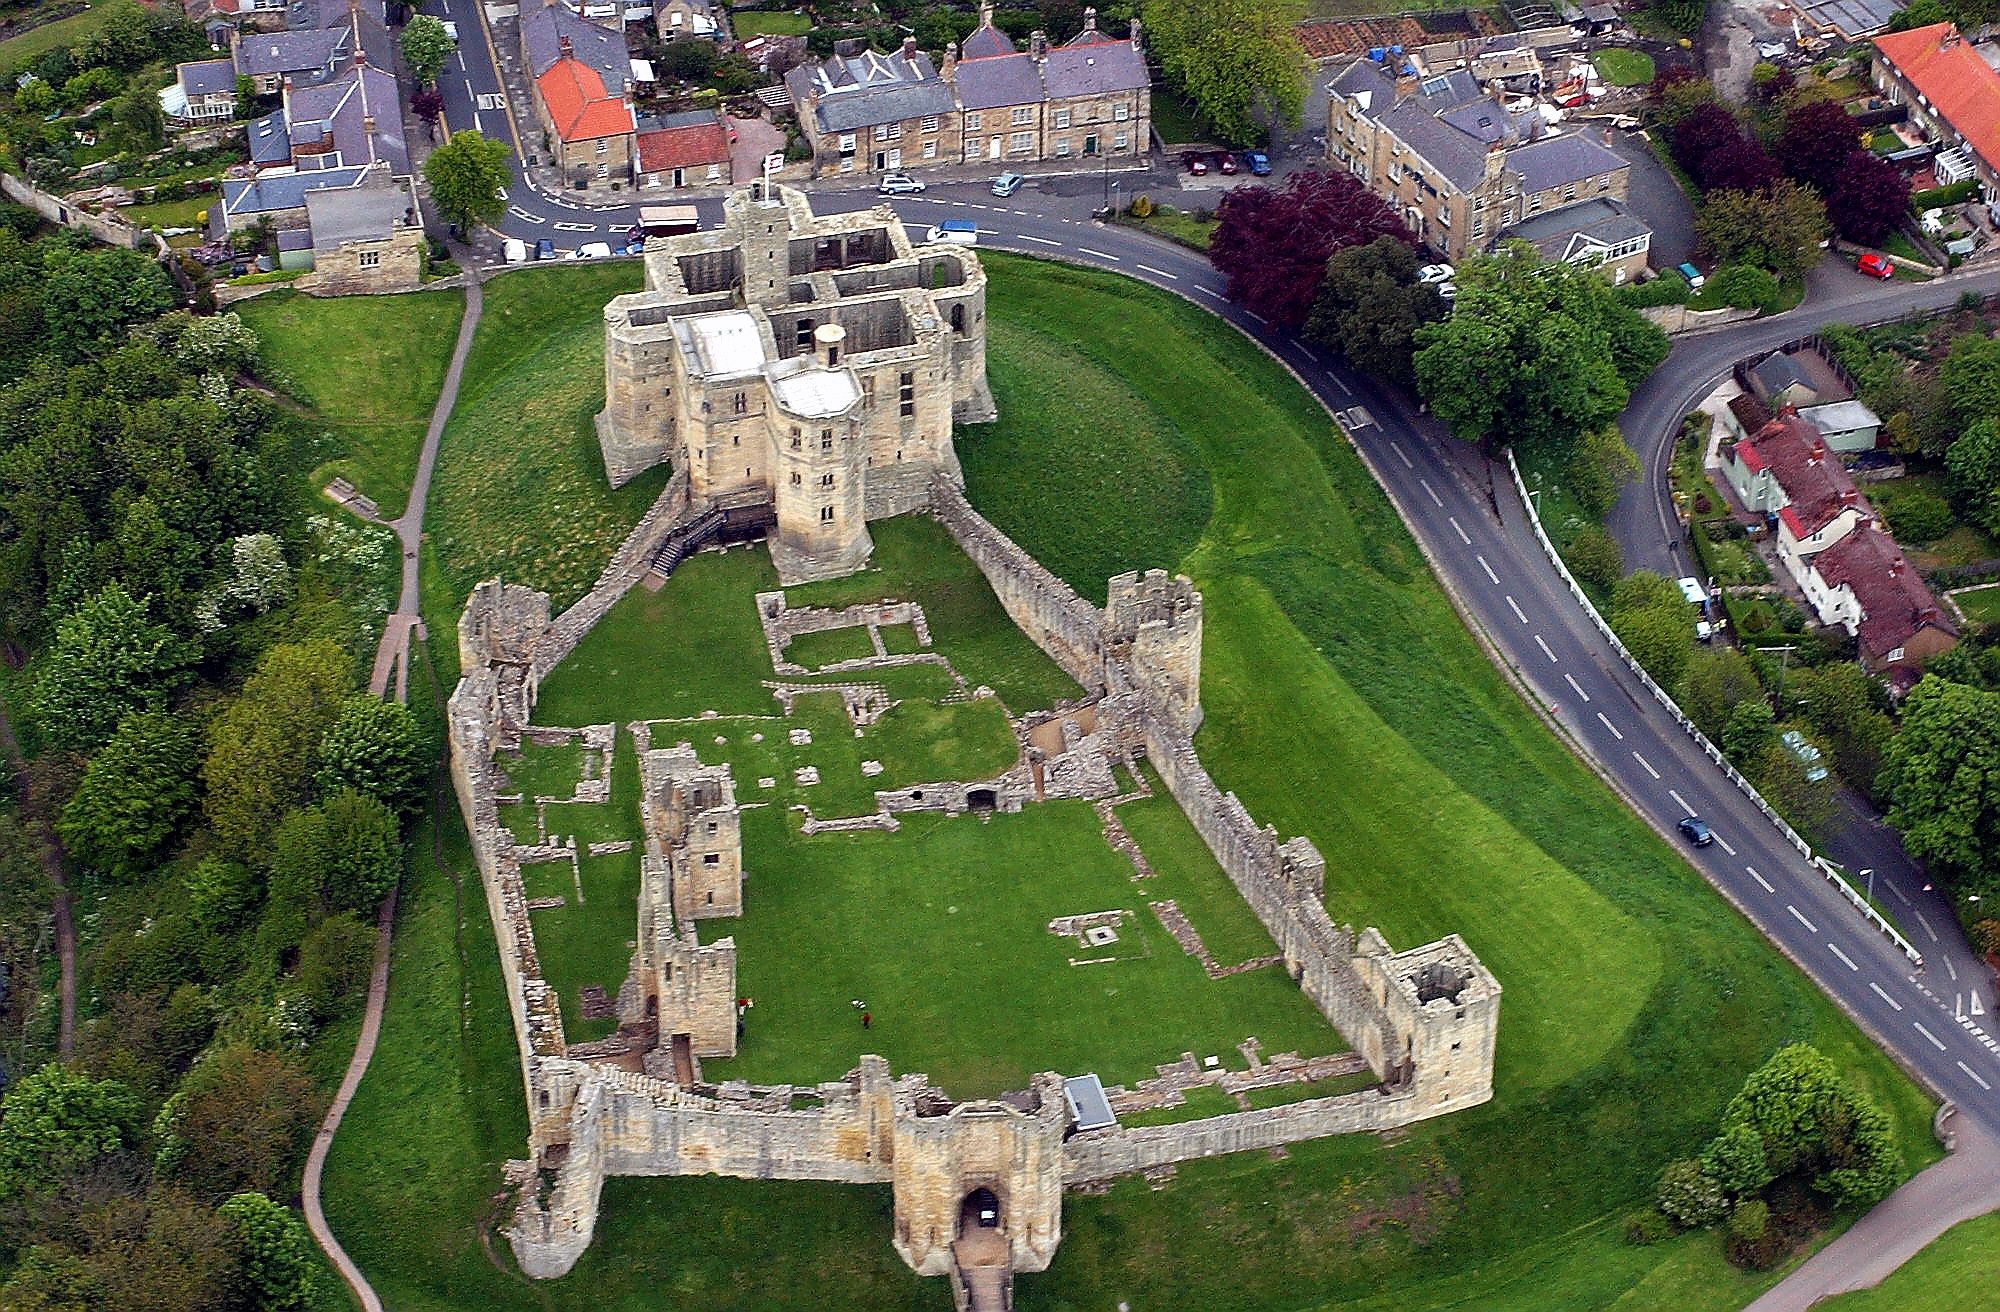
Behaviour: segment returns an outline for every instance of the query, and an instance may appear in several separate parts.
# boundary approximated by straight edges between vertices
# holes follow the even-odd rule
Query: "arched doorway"
[[[996,1231],[1002,1228],[1000,1205],[996,1194],[989,1188],[982,1186],[969,1191],[962,1202],[959,1223],[959,1235],[963,1237],[982,1231]]]
[[[997,806],[997,792],[990,788],[973,788],[966,793],[966,804],[968,809],[976,811],[994,811]]]

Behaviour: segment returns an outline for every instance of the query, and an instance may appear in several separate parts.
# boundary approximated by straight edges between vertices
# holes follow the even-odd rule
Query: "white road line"
[[[1538,633],[1534,635],[1534,640],[1549,660],[1553,663],[1559,663],[1559,660],[1540,635]]]
[[[1476,558],[1481,567],[1488,576],[1490,581],[1496,585],[1500,582],[1490,565],[1482,555],[1476,557]]]
[[[1419,482],[1422,487],[1432,500],[1435,505],[1441,508],[1443,503],[1438,495],[1426,479],[1420,477]]]
[[[1916,917],[1923,926],[1930,939],[1933,943],[1939,942],[1938,936],[1926,918],[1920,912],[1916,912]]]
[[[1957,982],[1958,978],[1958,973],[1948,954],[1946,954],[1945,961],[1949,975],[1953,982]]]
[[[479,132],[483,138],[485,135],[483,127],[483,122],[480,117],[480,113],[478,109],[473,110],[473,124],[474,130]]]
[[[1833,943],[1829,942],[1826,946],[1837,957],[1852,971],[1858,971],[1858,965]]]
[[[1459,524],[1455,517],[1448,517],[1448,521],[1461,540],[1462,544],[1467,545],[1471,545],[1469,537]]]
[[[1391,441],[1390,444],[1395,453],[1401,461],[1405,464],[1406,468],[1414,468],[1413,464],[1408,456],[1399,443]]]
[[[1135,267],[1141,270],[1169,280],[1178,281],[1179,275],[1142,264],[1135,264]]]
[[[1723,838],[1719,834],[1714,836],[1718,844],[1729,856],[1734,857],[1738,855],[1737,851]]]
[[[1320,363],[1319,358],[1311,351],[1302,345],[1297,348],[1303,356],[1309,361],[1317,367]]]
[[[1746,866],[1746,870],[1767,893],[1774,893],[1776,888],[1762,876],[1754,867]]]
[[[1588,694],[1578,683],[1573,676],[1565,672],[1564,678],[1584,703],[1589,703],[1591,699]]]
[[[507,212],[527,222],[538,224],[546,222],[544,217],[527,211],[519,207],[510,205]]]
[[[1354,394],[1338,376],[1329,372],[1327,376],[1330,382],[1345,396],[1352,400]]]
[[[1876,983],[1871,981],[1869,986],[1881,999],[1895,1010],[1900,1012],[1903,1008],[1901,1004],[1891,997]]]
[[[1637,762],[1645,769],[1653,779],[1658,780],[1661,776],[1637,750],[1633,750],[1632,754]]]
[[[1527,618],[1516,601],[1512,598],[1511,594],[1506,594],[1505,600],[1516,616],[1518,621],[1524,624],[1528,622]]]
[[[596,225],[563,221],[558,221],[553,225],[556,230],[570,232],[596,232]]]
[[[1270,321],[1252,311],[1244,311],[1248,317],[1260,325],[1268,327]]]
[[[1227,297],[1204,286],[1197,285],[1193,285],[1193,290],[1207,296],[1219,301],[1226,301]]]
[[[1907,906],[1913,907],[1914,905],[1910,899],[1894,882],[1890,882],[1886,884],[1891,893],[1892,893]]]
[[[1042,245],[1052,247],[1058,247],[1062,244],[1053,240],[1022,234],[1020,239]]]
[[[1946,1044],[1940,1040],[1930,1031],[1919,1022],[1913,1021],[1913,1027],[1921,1034],[1936,1048],[1940,1051],[1946,1051]]]
[[[1669,795],[1683,810],[1685,814],[1692,816],[1697,813],[1676,790],[1669,788]]]
[[[1601,711],[1597,713],[1597,717],[1604,726],[1617,740],[1622,741],[1624,736]]]
[[[1955,993],[1954,998],[1954,1017],[1960,1024],[1968,1024],[1964,1009],[1964,998],[1963,993]]]
[[[1788,904],[1786,910],[1811,932],[1817,933],[1817,927],[1802,913],[1794,905]]]
[[[465,73],[467,69],[462,50],[454,52],[457,65],[461,73]]]
[[[1079,253],[1103,259],[1112,262],[1122,262],[1120,257],[1089,248],[1077,247]]]
[[[1990,1091],[1992,1087],[1987,1081],[1974,1072],[1962,1060],[1955,1063],[1968,1077],[1972,1079],[1984,1090]]]

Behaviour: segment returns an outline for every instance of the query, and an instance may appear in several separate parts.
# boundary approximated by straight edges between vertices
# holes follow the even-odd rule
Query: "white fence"
[[[1725,757],[1632,656],[1578,584],[1546,534],[1524,484],[1512,450],[1507,451],[1507,465],[1538,542],[1576,600],[1620,658],[1734,786],[1738,788],[1827,881],[1920,970],[1923,965],[1923,955],[1807,843]]]

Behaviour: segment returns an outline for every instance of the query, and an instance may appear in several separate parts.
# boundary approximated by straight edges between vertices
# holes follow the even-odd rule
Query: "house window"
[[[1565,203],[1573,202],[1576,198],[1577,194],[1577,190],[1576,185],[1572,183],[1565,186],[1563,190],[1563,199]]]
[[[897,123],[878,126],[875,130],[875,139],[879,142],[899,141],[902,134],[902,125]]]
[[[703,856],[703,865],[709,867],[714,867],[719,865],[719,854],[710,853]]]
[[[1057,158],[1065,158],[1071,154],[1069,141],[1060,141],[1055,144],[1054,153]]]
[[[834,487],[835,481],[835,477],[833,473],[826,473],[821,476],[819,482],[819,486],[824,489],[830,489]]]
[[[1009,140],[1009,151],[1014,152],[1027,152],[1032,150],[1033,138],[1033,133],[1020,132],[1012,134]]]
[[[864,406],[871,408],[874,403],[875,379],[871,376],[864,376],[861,380]]]
[[[968,130],[978,130],[981,126],[981,114],[976,113],[967,113],[964,118],[964,127]]]
[[[1528,208],[1530,213],[1538,212],[1541,208],[1543,199],[1541,193],[1536,193],[1529,198],[1529,203]]]
[[[608,154],[609,142],[605,139],[600,139],[595,142],[595,153],[600,156],[604,156]]]
[[[1126,131],[1120,130],[1115,133],[1113,139],[1113,145],[1116,150],[1125,150],[1128,145],[1128,135]]]
[[[925,159],[935,159],[937,156],[938,142],[934,139],[924,141],[922,154]]]
[[[840,154],[844,156],[850,156],[856,151],[856,134],[848,133],[839,135],[838,142],[838,149]]]
[[[790,476],[790,484],[795,487],[802,486],[802,475],[797,472],[793,472]]]
[[[1067,108],[1062,108],[1054,111],[1054,127],[1058,129],[1068,129],[1071,124],[1071,111]]]
[[[937,116],[929,116],[922,119],[920,126],[923,133],[928,134],[937,133],[941,127],[941,118]]]
[[[1612,179],[1610,175],[1603,175],[1598,180],[1598,191],[1607,191],[1611,188]]]
[[[740,415],[747,412],[747,393],[739,391],[733,394],[732,401],[733,413]]]
[[[706,176],[707,181],[713,183],[721,180],[721,168],[719,164],[710,164],[707,169]]]
[[[597,176],[600,180],[609,178],[609,167],[608,163],[600,163],[597,168]]]
[[[885,156],[885,167],[892,170],[902,167],[902,157],[899,147],[888,150]]]
[[[820,522],[824,524],[829,524],[833,522],[834,516],[834,508],[830,505],[820,507],[819,518]]]
[[[1033,107],[1017,107],[1012,110],[1011,123],[1015,127],[1030,125],[1033,121]]]
[[[381,252],[374,250],[358,252],[358,266],[363,269],[370,269],[379,268],[381,261]]]
[[[1485,233],[1485,223],[1483,218],[1475,216],[1472,221],[1470,231],[1470,236],[1475,239],[1483,237]]]
[[[1451,225],[1451,217],[1448,207],[1440,205],[1437,211],[1437,221],[1440,226],[1448,229]]]
[[[831,452],[833,443],[833,430],[829,428],[822,431],[820,442],[820,448],[822,452]]]
[[[1119,103],[1113,107],[1112,116],[1115,122],[1125,122],[1129,117],[1129,106],[1123,103]]]
[[[899,410],[902,417],[914,416],[914,372],[905,371],[899,374]]]

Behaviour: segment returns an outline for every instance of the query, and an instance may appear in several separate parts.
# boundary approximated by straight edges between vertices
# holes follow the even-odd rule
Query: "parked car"
[[[1234,175],[1238,170],[1238,160],[1233,152],[1219,152],[1216,157],[1216,164],[1220,173],[1224,175]]]
[[[628,240],[622,248],[622,254],[635,256],[643,254],[644,248],[644,240]]]
[[[878,184],[878,193],[883,194],[912,194],[924,192],[926,184],[909,176],[907,173],[893,172],[883,174]]]
[[[1025,176],[1014,172],[1004,172],[993,180],[990,190],[995,197],[1008,197],[1015,193],[1026,181]]]
[[[1819,749],[1807,741],[1799,730],[1787,730],[1779,736],[1784,747],[1805,765],[1804,775],[1809,782],[1818,782],[1828,777],[1828,769],[1821,763],[1822,755]]]
[[[539,261],[544,260],[553,260],[557,257],[553,238],[545,238],[538,239],[535,249],[535,259]]]
[[[1704,606],[1708,598],[1705,590],[1699,580],[1691,576],[1683,576],[1676,581],[1678,587],[1685,600],[1691,605]]]
[[[1706,279],[1692,263],[1682,263],[1676,267],[1676,271],[1684,277],[1692,289],[1698,290],[1704,286]]]
[[[1268,176],[1272,171],[1269,157],[1265,152],[1257,151],[1250,151],[1245,154],[1244,160],[1252,176]]]
[[[1679,820],[1677,826],[1682,835],[1695,847],[1705,847],[1714,843],[1714,836],[1708,825],[1699,816],[1689,815]]]
[[[502,252],[504,260],[507,264],[515,264],[525,262],[528,257],[526,243],[519,239],[509,238],[503,242]]]
[[[1198,152],[1185,152],[1182,157],[1183,164],[1189,174],[1195,176],[1205,176],[1209,171],[1209,164],[1207,158]]]
[[[442,25],[448,37],[455,47],[459,42],[459,33],[455,22],[451,20],[443,20]]]
[[[1895,267],[1887,257],[1874,252],[1865,252],[1856,261],[1856,271],[1864,275],[1886,280],[1893,278]]]
[[[1458,293],[1458,289],[1453,281],[1431,284],[1444,302],[1449,306],[1455,299]]]
[[[1443,284],[1452,281],[1455,275],[1455,268],[1450,263],[1435,263],[1422,266],[1417,272],[1419,284]]]
[[[969,220],[947,220],[928,229],[925,239],[927,243],[944,243],[971,246],[977,243],[977,225]]]

